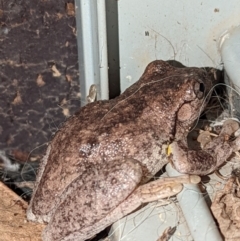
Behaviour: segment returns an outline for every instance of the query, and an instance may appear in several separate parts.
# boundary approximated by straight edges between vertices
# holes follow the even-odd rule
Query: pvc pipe
[[[99,52],[99,60],[100,80],[100,91],[101,91],[100,95],[97,99],[108,99],[109,97],[108,73],[108,62],[107,41],[107,36],[106,9],[106,5],[105,0],[97,0],[98,22],[98,26]]]
[[[229,87],[227,88],[229,100],[229,108],[231,117],[235,117],[240,118],[240,111],[239,113],[240,105],[239,95],[240,91],[240,55],[240,26],[238,26],[224,33],[220,39],[220,43],[219,43],[221,55],[224,66],[225,74],[224,79],[225,77],[225,82]]]
[[[87,98],[89,91],[91,85],[96,85],[98,94],[97,99],[108,99],[108,76],[107,72],[108,68],[107,63],[107,55],[106,24],[106,20],[105,1],[101,0],[75,0],[76,23],[77,27],[78,56],[79,60],[80,83],[81,101],[82,105],[85,105],[87,102]]]
[[[193,184],[185,184],[183,189],[177,196],[178,201],[181,208],[184,216],[187,223],[193,239],[196,241],[223,241],[222,237],[214,220],[210,210],[206,203],[204,198],[198,186]],[[167,172],[170,177],[182,175],[172,168],[171,164],[169,164],[165,167]]]
[[[240,26],[238,26],[228,31],[223,34],[220,40],[220,47],[222,59],[224,64],[224,68],[226,71],[229,77],[234,84],[240,86],[240,67],[239,69],[240,63]]]

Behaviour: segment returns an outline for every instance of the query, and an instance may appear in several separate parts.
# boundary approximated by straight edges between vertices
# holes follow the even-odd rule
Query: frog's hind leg
[[[79,181],[76,179],[68,188],[61,203],[57,208],[55,213],[44,231],[43,240],[76,240],[81,241],[92,237],[114,222],[138,208],[143,203],[150,202],[174,195],[182,190],[182,183],[199,182],[199,178],[195,176],[195,178],[188,175],[185,175],[179,178],[162,178],[144,185],[138,186],[141,180],[142,170],[142,166],[135,160],[129,159],[108,163],[108,169],[100,171],[92,170],[97,176],[90,176],[88,171],[88,176],[81,176]],[[86,179],[85,185],[78,186],[82,179]]]
[[[139,184],[142,178],[142,167],[139,162],[133,159],[118,159],[110,162],[106,162],[102,165],[94,164],[90,165],[83,174],[76,178],[65,190],[60,197],[59,204],[50,220],[48,225],[44,232],[43,240],[83,240],[87,239],[86,235],[84,230],[88,227],[93,231],[92,232],[90,237],[97,233],[90,228],[94,226],[113,210],[134,191]],[[109,224],[104,225],[108,226]]]
[[[142,204],[150,202],[155,201],[175,195],[181,191],[184,183],[190,183],[195,184],[200,182],[200,177],[192,175],[182,175],[184,176],[169,178],[162,178],[144,185],[140,186],[130,195],[113,210],[110,212],[103,218],[92,225],[85,228],[79,232],[79,230],[74,233],[76,234],[71,234],[78,238],[77,240],[84,240],[93,236],[93,234],[98,233],[107,227],[121,218],[132,212],[136,209]],[[69,235],[69,239],[63,239],[66,240],[72,240]]]

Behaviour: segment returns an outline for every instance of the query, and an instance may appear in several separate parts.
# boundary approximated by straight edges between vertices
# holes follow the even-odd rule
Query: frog
[[[132,212],[144,203],[154,201],[180,192],[182,188],[182,183],[199,183],[199,175],[207,174],[223,163],[227,156],[216,159],[211,151],[205,153],[191,150],[191,155],[187,158],[190,152],[186,139],[189,132],[204,109],[210,97],[213,85],[216,81],[214,72],[195,67],[178,68],[163,60],[156,60],[148,64],[142,76],[119,96],[110,100],[100,100],[87,104],[67,120],[55,134],[49,145],[39,168],[35,188],[27,212],[28,220],[48,223],[43,233],[43,240],[85,240],[93,236],[122,217]],[[172,178],[160,178],[153,181],[148,181],[169,162],[184,175]]]

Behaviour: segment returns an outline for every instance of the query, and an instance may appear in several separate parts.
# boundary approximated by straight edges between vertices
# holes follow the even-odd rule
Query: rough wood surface
[[[26,209],[28,204],[24,201],[17,195],[11,190],[2,183],[0,181],[0,233],[1,233],[0,237],[0,241],[41,241],[41,233],[44,227],[44,225],[28,222],[26,218]]]

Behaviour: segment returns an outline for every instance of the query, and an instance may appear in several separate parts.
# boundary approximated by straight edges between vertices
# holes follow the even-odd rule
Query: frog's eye
[[[196,82],[194,85],[194,91],[197,97],[197,98],[201,99],[204,95],[205,87],[203,83],[201,82]]]

